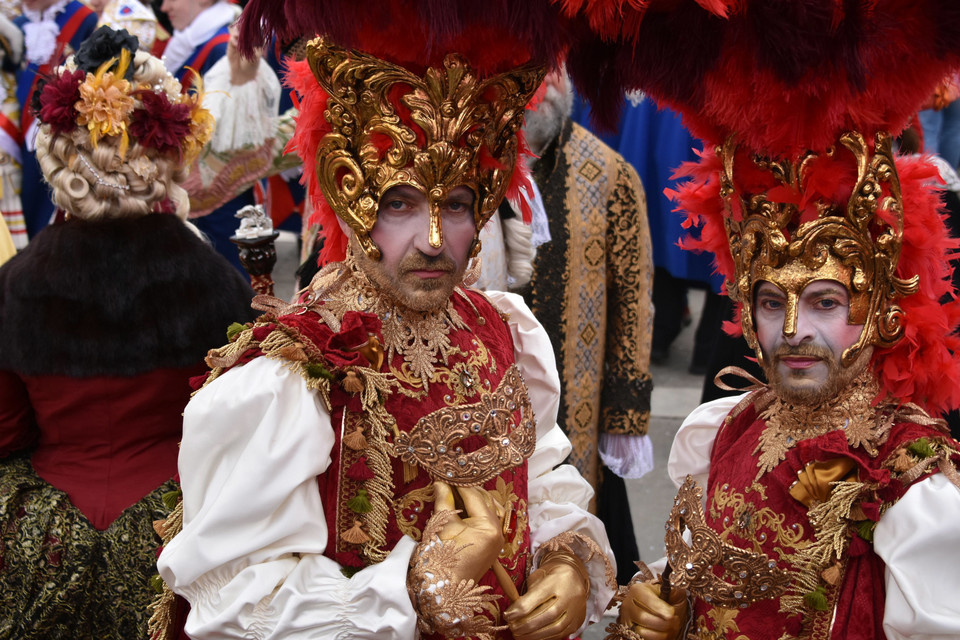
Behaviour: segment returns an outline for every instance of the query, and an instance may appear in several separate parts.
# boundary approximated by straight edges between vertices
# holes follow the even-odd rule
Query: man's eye
[[[832,309],[840,305],[838,301],[831,299],[823,299],[819,301],[820,307],[824,309]]]
[[[763,299],[760,304],[764,308],[770,310],[777,310],[782,308],[783,304],[781,301],[774,299]]]

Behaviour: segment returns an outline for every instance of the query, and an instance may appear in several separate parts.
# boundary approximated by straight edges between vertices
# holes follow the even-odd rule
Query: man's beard
[[[355,252],[357,262],[362,271],[381,293],[402,307],[421,312],[436,310],[445,306],[454,290],[462,281],[466,265],[462,265],[459,269],[454,261],[445,254],[431,256],[418,252],[411,253],[402,259],[395,274],[387,273],[382,264],[369,258],[363,251],[356,247]],[[411,272],[422,271],[445,271],[444,275],[436,278],[420,278]]]
[[[535,154],[542,155],[546,148],[560,133],[564,124],[571,114],[573,103],[573,91],[562,92],[552,85],[547,88],[543,99],[535,111],[526,112],[524,130],[525,138],[530,148]]]
[[[830,349],[818,344],[803,344],[796,346],[783,344],[772,354],[764,354],[763,363],[764,372],[770,385],[781,399],[788,404],[815,407],[838,395],[869,365],[871,350],[862,353],[850,366],[844,367],[838,360]],[[778,365],[780,358],[790,356],[819,358],[827,368],[826,378],[817,388],[790,388],[790,380],[785,380]],[[798,371],[797,376],[802,377]]]

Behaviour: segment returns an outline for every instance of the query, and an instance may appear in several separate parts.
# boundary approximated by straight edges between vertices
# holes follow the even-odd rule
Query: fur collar
[[[160,367],[181,367],[200,362],[209,349],[225,343],[227,325],[254,319],[250,304],[253,293],[238,272],[174,216],[154,214],[141,217],[92,222],[73,220],[48,227],[32,240],[28,247],[0,268],[0,367],[26,375],[65,375],[79,377],[101,375],[134,375]]]

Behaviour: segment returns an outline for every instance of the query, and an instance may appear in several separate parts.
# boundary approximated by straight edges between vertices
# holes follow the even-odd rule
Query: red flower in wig
[[[190,132],[191,110],[189,105],[171,102],[164,92],[140,91],[138,95],[143,107],[134,111],[130,127],[130,131],[141,145],[154,148],[162,153],[174,150],[180,150],[181,142]]]
[[[39,107],[37,114],[42,122],[49,125],[54,133],[61,134],[69,132],[77,127],[77,112],[75,105],[80,99],[80,85],[86,77],[86,72],[79,70],[72,71],[65,71],[62,75],[53,77],[45,83],[39,97]]]

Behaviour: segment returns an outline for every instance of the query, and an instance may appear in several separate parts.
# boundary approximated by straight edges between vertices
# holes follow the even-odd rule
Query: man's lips
[[[782,356],[778,359],[788,367],[794,369],[804,369],[809,368],[820,362],[820,358],[809,356]]]
[[[425,279],[434,279],[439,278],[447,274],[449,272],[446,270],[434,270],[423,269],[419,270],[412,270],[407,272],[420,278]]]

